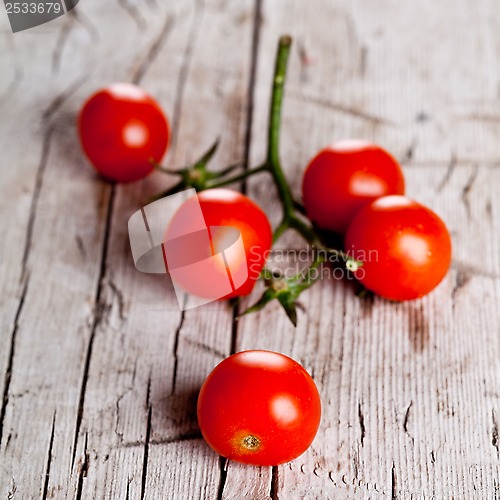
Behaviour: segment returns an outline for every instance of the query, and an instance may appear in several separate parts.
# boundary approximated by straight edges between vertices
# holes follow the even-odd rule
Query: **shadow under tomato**
[[[178,389],[175,393],[171,394],[171,388],[165,386],[155,400],[151,401],[154,414],[154,424],[153,428],[155,441],[168,441],[168,442],[192,439],[201,439],[202,437],[198,424],[196,408],[200,387],[183,387]]]
[[[411,344],[415,352],[423,352],[430,340],[429,323],[422,303],[417,303],[415,304],[408,304],[407,310],[408,328]]]

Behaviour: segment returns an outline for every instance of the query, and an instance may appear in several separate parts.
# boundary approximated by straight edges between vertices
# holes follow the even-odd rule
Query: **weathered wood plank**
[[[500,350],[498,309],[500,266],[497,138],[499,133],[498,66],[500,19],[493,1],[407,4],[356,2],[230,2],[210,0],[185,3],[84,0],[72,15],[15,37],[3,33],[0,66],[0,145],[4,158],[0,172],[2,194],[0,218],[5,243],[0,248],[1,305],[0,370],[3,386],[0,496],[74,498],[328,498],[421,497],[494,498],[499,488]],[[263,158],[270,83],[277,36],[289,31],[295,38],[286,93],[282,150],[288,177],[299,192],[302,168],[313,153],[336,137],[368,137],[392,150],[405,163],[409,194],[434,207],[451,227],[455,249],[453,270],[436,292],[421,301],[401,305],[354,299],[350,285],[329,280],[307,292],[296,331],[277,307],[233,323],[233,310],[219,303],[181,314],[166,278],[142,275],[133,268],[126,229],[127,218],[167,182],[156,175],[137,185],[111,188],[96,177],[85,163],[75,137],[74,116],[91,90],[115,80],[137,81],[158,98],[171,118],[174,134],[168,164],[179,166],[195,159],[220,133],[223,139],[217,160],[222,166],[244,158],[248,123],[252,123],[251,158],[254,165]],[[296,461],[277,468],[254,468],[221,461],[201,440],[195,417],[196,395],[205,375],[234,348],[274,348],[304,363],[317,382],[325,405],[321,430],[311,449]],[[279,209],[268,193],[269,185],[263,178],[248,183],[249,191],[277,221]],[[252,42],[256,33],[259,41],[252,122],[247,115],[248,86],[252,76]],[[261,29],[254,33],[255,6],[261,6]]]
[[[203,379],[218,361],[230,354],[233,312],[226,304],[212,304],[200,309],[181,313],[167,279],[142,275],[134,268],[128,245],[127,220],[164,182],[157,175],[142,185],[119,187],[114,205],[105,280],[113,284],[108,294],[118,296],[120,300],[105,300],[111,307],[108,320],[97,328],[88,378],[80,440],[92,452],[82,491],[82,496],[110,498],[128,495],[139,498],[158,498],[159,491],[164,498],[214,498],[217,494],[221,474],[218,457],[203,443],[196,421],[196,396]],[[216,160],[222,165],[233,163],[244,156],[247,115],[246,104],[249,78],[253,24],[253,1],[224,6],[215,1],[195,3],[191,9],[169,7],[168,17],[174,9],[175,21],[169,39],[156,55],[155,63],[142,75],[141,84],[164,96],[171,114],[174,133],[168,164],[181,166],[193,161],[222,133],[223,141]],[[216,44],[206,42],[218,39]]]
[[[457,109],[475,113],[489,104],[497,110],[497,65],[491,61],[492,34],[478,27],[499,22],[491,2],[484,2],[478,10],[463,3],[450,13],[449,6],[420,3],[418,7],[325,2],[308,6],[297,2],[264,2],[252,142],[252,161],[256,164],[264,154],[269,81],[272,77],[270,59],[278,34],[288,32],[295,37],[285,101],[282,151],[289,178],[299,192],[302,169],[314,152],[338,137],[367,137],[387,147],[405,162],[409,194],[434,208],[448,222],[455,243],[454,268],[438,290],[420,301],[398,305],[376,299],[372,302],[354,299],[349,285],[330,281],[312,289],[303,299],[308,312],[299,316],[299,327],[294,331],[278,307],[239,322],[237,350],[253,347],[273,349],[292,355],[309,369],[317,381],[325,405],[320,433],[309,451],[303,457],[278,469],[277,496],[285,498],[371,498],[380,494],[400,498],[422,495],[467,498],[493,497],[497,491],[500,466],[496,441],[499,385],[498,296],[498,213],[494,195],[498,174],[491,167],[498,161],[494,136],[497,124],[488,120],[460,120]],[[274,215],[279,205],[269,201],[264,184],[252,179],[250,192]],[[235,496],[242,478],[236,474],[226,479],[227,498]],[[427,30],[425,13],[432,12],[435,29]],[[478,18],[477,31],[471,28],[470,20]],[[453,22],[439,24],[437,20],[451,17]]]
[[[71,122],[63,119],[56,126],[46,112],[52,102],[63,97],[72,81],[58,78],[53,72],[50,64],[57,33],[57,22],[10,39],[6,52],[17,71],[16,84],[8,87],[2,101],[1,147],[5,155],[1,171],[2,195],[2,226],[6,244],[2,246],[2,324],[1,369],[3,386],[0,496],[7,497],[17,492],[27,498],[41,496],[46,489],[45,477],[50,466],[49,456],[56,454],[71,438],[68,427],[60,424],[69,420],[79,394],[72,389],[78,385],[77,367],[80,362],[87,320],[92,314],[92,299],[96,287],[104,228],[103,205],[110,191],[85,170],[79,169],[74,152],[77,148]],[[22,294],[19,304],[14,304],[20,289]],[[84,238],[86,247],[80,245]]]
[[[149,14],[149,36],[146,30],[131,38],[126,25],[130,16],[118,9],[102,9],[99,2],[87,2],[86,9],[78,9],[78,23],[70,18],[59,23],[66,44],[77,50],[69,54],[60,47],[62,35],[55,29],[42,32],[49,38],[42,44],[36,38],[42,30],[35,30],[24,37],[16,55],[22,63],[34,62],[25,76],[25,100],[16,100],[4,114],[7,118],[6,151],[12,148],[12,158],[25,162],[25,170],[6,169],[2,184],[14,201],[22,173],[34,182],[31,188],[33,200],[31,212],[28,195],[24,223],[21,214],[22,202],[6,207],[20,212],[4,217],[19,236],[10,238],[13,245],[6,248],[15,253],[5,259],[5,297],[14,303],[4,338],[7,345],[16,332],[16,350],[5,348],[4,393],[6,439],[3,444],[2,493],[22,492],[23,496],[53,495],[64,496],[71,490],[81,496],[95,455],[83,444],[89,441],[88,432],[84,433],[78,451],[74,447],[80,432],[93,344],[98,325],[106,324],[116,301],[119,315],[122,307],[120,294],[112,279],[102,275],[104,268],[100,263],[109,233],[105,233],[106,214],[111,207],[110,187],[97,179],[80,154],[73,125],[76,113],[90,91],[110,81],[128,79],[138,80],[149,68],[149,61],[172,25],[171,18],[152,10]],[[24,301],[26,313],[17,321],[16,312],[20,305],[8,297],[12,287],[24,285],[18,282],[23,266],[31,271],[31,288]],[[109,481],[95,497],[100,497],[107,489],[124,492],[128,482],[118,477]],[[42,117],[44,136],[35,130],[31,134],[29,122]],[[41,152],[33,150],[33,160],[25,155],[32,143],[39,144]],[[119,249],[129,257],[123,232]],[[140,486],[143,458],[141,447],[138,473]],[[146,379],[137,399],[146,398]],[[123,58],[116,58],[116,46],[122,46]],[[92,393],[89,399],[101,401],[100,393]],[[134,366],[129,357],[125,361],[130,372]],[[175,88],[171,85],[171,102],[175,102]],[[23,244],[31,250],[23,259]],[[89,51],[90,42],[98,44],[95,51]],[[126,230],[126,211],[120,214]],[[14,265],[18,256],[23,261],[17,269]],[[25,461],[29,449],[28,467],[20,467]],[[95,31],[97,25],[107,28],[100,33]],[[26,115],[18,119],[19,107]],[[76,96],[69,95],[84,85]],[[14,172],[19,179],[7,179]],[[119,394],[112,404],[118,406]]]

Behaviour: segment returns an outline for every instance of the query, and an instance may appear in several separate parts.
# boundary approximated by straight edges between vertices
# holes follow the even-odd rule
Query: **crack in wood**
[[[42,121],[47,122],[51,120],[54,115],[69,98],[88,80],[91,74],[90,68],[87,68],[87,70],[64,90],[56,96],[42,114]]]
[[[277,500],[279,499],[278,495],[279,487],[279,470],[278,466],[272,466],[271,485],[270,492],[270,496],[271,500]]]
[[[151,368],[148,377],[147,387],[146,394],[145,408],[148,409],[151,405],[150,401],[151,391],[151,378],[152,374],[151,373]]]
[[[239,310],[240,302],[239,300],[234,303],[232,311],[231,335],[230,338],[230,355],[235,354],[237,351],[238,329],[239,327]],[[214,354],[218,354],[215,352],[214,350]]]
[[[310,103],[321,107],[352,116],[359,119],[366,121],[376,126],[380,125],[391,126],[396,125],[391,120],[364,111],[352,106],[347,106],[343,104],[319,97],[302,94],[297,92],[289,91],[290,96],[303,102]]]
[[[147,23],[145,19],[140,12],[140,11],[135,5],[131,4],[129,0],[118,0],[117,2],[120,7],[132,18],[136,25],[139,32],[145,31],[147,27]]]
[[[217,496],[217,500],[222,500],[227,477],[229,460],[221,456],[220,455],[219,460],[220,477]]]
[[[109,280],[108,278],[108,283],[110,290],[114,293],[112,294],[116,297],[118,304],[118,308],[119,318],[122,322],[126,321],[126,316],[124,313],[125,306],[124,305],[124,300],[123,293],[114,282],[111,278]]]
[[[471,210],[469,196],[472,188],[477,178],[478,174],[478,169],[477,165],[476,165],[465,185],[462,190],[461,195],[461,199],[465,207],[468,219],[472,218],[471,217]]]
[[[491,199],[488,199],[485,206],[485,211],[491,226],[493,223],[493,209]]]
[[[199,30],[199,24],[201,20],[201,6],[205,6],[203,2],[199,0],[195,1],[195,10],[193,15],[193,19],[188,37],[188,42],[185,50],[183,56],[176,87],[173,112],[172,117],[171,156],[173,157],[177,147],[178,136],[183,104],[183,96],[191,63],[192,55],[198,36]]]
[[[391,500],[397,500],[397,479],[396,470],[394,462],[392,463],[391,478]]]
[[[362,45],[360,49],[360,57],[359,68],[358,73],[359,77],[364,78],[366,74],[368,63],[368,54],[369,50],[367,46]]]
[[[11,81],[5,90],[0,96],[0,109],[4,103],[8,101],[8,96],[16,90],[16,88],[20,86],[24,78],[24,74],[23,70],[20,66],[16,65],[14,69],[14,73],[13,77]]]
[[[455,308],[455,303],[456,297],[458,292],[464,288],[471,280],[473,276],[467,269],[459,265],[458,265],[456,269],[456,273],[455,282],[451,294],[453,308]]]
[[[298,37],[297,42],[297,51],[299,56],[300,68],[300,81],[305,84],[308,80],[308,68],[313,62],[309,55],[309,52],[304,41]]]
[[[118,429],[120,422],[120,404],[123,398],[129,393],[133,390],[133,387],[129,387],[118,397],[115,403],[115,408],[116,416],[114,432],[119,437],[120,441],[123,441],[123,431],[121,434],[118,430]]]
[[[429,323],[425,313],[425,309],[422,304],[418,305],[411,305],[408,311],[409,331],[410,341],[415,352],[423,352],[428,344],[430,339],[430,334]]]
[[[139,84],[158,55],[161,49],[172,32],[175,24],[175,17],[172,15],[167,15],[165,22],[159,34],[148,49],[145,56],[141,60],[131,80],[135,84]]]
[[[84,451],[83,462],[79,464],[78,473],[78,479],[76,495],[75,500],[82,500],[83,484],[83,479],[87,476],[89,465],[89,454],[87,449],[88,445],[88,433],[86,433],[84,443]]]
[[[473,114],[459,116],[460,119],[471,121],[477,121],[485,123],[496,123],[500,122],[500,115],[498,114],[475,113],[471,113]]]
[[[37,214],[37,209],[43,182],[43,178],[47,167],[51,140],[55,126],[49,126],[46,131],[43,138],[41,155],[39,164],[35,176],[35,181],[27,225],[25,243],[22,255],[21,274],[20,281],[23,282],[28,270],[27,265],[32,243],[34,225]]]
[[[499,432],[499,428],[498,423],[496,419],[496,415],[494,410],[492,410],[492,438],[491,442],[493,446],[496,450],[498,456],[499,455],[500,457],[500,451]]]
[[[197,428],[175,436],[159,439],[149,440],[148,447],[166,445],[188,441],[193,441],[202,439],[203,437],[200,430]],[[131,442],[125,442],[118,445],[118,448],[128,448],[145,447],[145,441],[133,441]]]
[[[89,39],[94,43],[98,43],[100,39],[98,30],[91,20],[84,14],[82,10],[72,9],[71,13],[75,19],[89,35]]]
[[[252,139],[253,119],[255,104],[255,93],[257,73],[258,56],[261,37],[262,11],[262,0],[255,0],[253,16],[253,25],[249,76],[247,94],[247,110],[244,141],[243,170],[247,170],[250,165],[250,155]],[[246,195],[247,189],[247,178],[241,184],[241,192]]]
[[[13,500],[15,497],[17,490],[17,486],[13,477],[11,480],[11,486],[8,492],[7,493],[7,500]]]
[[[208,353],[215,355],[215,356],[223,359],[227,357],[227,354],[220,351],[211,346],[197,340],[188,337],[185,338],[186,343],[187,343],[194,346],[199,348]],[[230,354],[234,354],[233,350],[232,352],[231,350]]]
[[[364,442],[365,434],[366,430],[364,420],[364,416],[362,410],[362,405],[360,401],[358,404],[358,416],[360,427],[360,440],[361,446],[364,446]]]
[[[414,442],[414,437],[409,433],[408,428],[408,427],[410,412],[411,406],[412,408],[413,401],[410,401],[410,402],[406,410],[404,419],[403,424],[403,429],[405,433],[409,436],[412,441],[413,444]]]
[[[321,464],[318,462],[316,462],[313,469],[313,473],[316,477],[320,478],[320,473],[317,471],[321,470]],[[305,464],[302,464],[301,467],[301,472],[304,473],[305,473],[303,469],[303,468]]]
[[[29,274],[26,278],[15,315],[11,334],[8,358],[4,379],[4,384],[2,402],[0,413],[0,445],[2,444],[6,411],[9,401],[9,393],[12,376],[13,367],[13,363],[15,352],[16,339],[19,326],[19,322],[27,294],[29,282]],[[10,440],[11,435],[9,433],[8,445]]]
[[[76,235],[75,238],[76,244],[79,252],[83,260],[85,260],[87,255],[82,237],[80,235]]]
[[[436,192],[440,193],[446,185],[447,185],[453,174],[457,165],[458,161],[455,153],[453,152],[451,156],[450,160],[448,164],[447,169],[443,178],[438,185],[436,189]]]
[[[59,72],[62,55],[63,52],[70,34],[75,24],[76,19],[74,14],[75,10],[73,9],[67,13],[65,21],[62,25],[52,53],[52,73],[55,74]]]
[[[45,477],[43,489],[42,494],[42,500],[46,500],[48,493],[48,488],[50,477],[50,473],[52,458],[52,453],[55,430],[56,411],[54,411],[50,436],[48,451],[47,456]]]
[[[405,164],[410,163],[414,156],[415,150],[417,146],[418,142],[416,137],[414,137],[408,147],[404,155],[401,159],[400,163]]]
[[[359,448],[355,450],[353,456],[353,468],[354,476],[356,479],[359,475]]]
[[[14,69],[14,73],[10,82],[3,93],[0,96],[0,108],[7,102],[9,102],[10,98],[10,94],[14,92],[21,84],[24,78],[24,67],[20,64],[22,59],[16,53],[16,45],[14,42],[15,37],[8,36],[5,38],[7,45],[7,52],[12,53],[12,62]]]
[[[136,358],[134,361],[134,366],[132,372],[131,382],[132,386],[136,383],[135,382],[137,371],[137,364],[138,362]]]
[[[346,27],[346,31],[348,40],[348,47],[351,48],[352,54],[352,60],[354,63],[362,58],[362,53],[360,49],[360,44],[358,32],[355,19],[356,19],[351,12],[345,9],[338,9],[339,16],[343,19]],[[359,67],[359,62],[357,66]]]
[[[147,475],[148,462],[149,450],[149,444],[151,432],[152,414],[152,406],[149,405],[148,412],[145,441],[144,444],[144,449],[143,462],[141,484],[141,493],[140,498],[143,500],[145,496],[146,489]]]
[[[126,494],[126,500],[129,500],[130,496],[130,483],[131,481],[129,477],[127,481]]]
[[[101,261],[95,296],[95,305],[92,325],[91,326],[85,357],[76,418],[71,466],[74,467],[77,446],[83,415],[85,396],[94,341],[96,332],[104,314],[106,309],[104,304],[102,304],[102,299],[106,269],[106,265],[111,229],[111,221],[114,203],[115,193],[115,185],[111,186],[106,216],[103,241],[101,255]]]
[[[180,335],[184,322],[185,316],[185,310],[182,310],[180,320],[177,328],[175,332],[173,351],[174,364],[173,369],[172,382],[171,395],[175,394],[177,378],[178,364],[178,351]]]

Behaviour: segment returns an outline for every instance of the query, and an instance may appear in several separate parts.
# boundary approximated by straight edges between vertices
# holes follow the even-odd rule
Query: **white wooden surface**
[[[414,498],[496,499],[500,497],[500,327],[498,314],[500,267],[500,15],[495,0],[420,2],[317,0],[313,2],[274,0],[116,1],[82,0],[72,15],[12,36],[4,10],[0,14],[0,218],[3,238],[0,248],[0,382],[3,392],[0,419],[0,498],[192,499],[205,498],[301,499]],[[136,81],[158,98],[170,117],[174,133],[167,163],[178,167],[193,159],[219,135],[223,138],[216,162],[222,166],[243,159],[255,164],[263,158],[270,84],[277,37],[284,32],[294,37],[285,101],[282,152],[288,176],[298,193],[302,171],[309,157],[335,138],[366,137],[386,147],[403,161],[409,194],[434,208],[450,226],[454,245],[454,267],[440,287],[423,300],[402,304],[356,299],[349,284],[327,281],[308,291],[296,331],[277,307],[234,321],[234,312],[225,304],[214,304],[181,314],[166,278],[142,275],[133,268],[126,227],[128,217],[166,184],[157,174],[138,184],[113,188],[96,177],[79,150],[74,119],[83,101],[94,89],[116,80]],[[220,460],[201,440],[195,417],[196,392],[212,367],[233,351],[249,348],[276,349],[302,362],[316,380],[325,405],[321,427],[312,448],[296,461],[276,468],[252,468]],[[280,211],[265,177],[248,181],[246,188],[276,222]]]

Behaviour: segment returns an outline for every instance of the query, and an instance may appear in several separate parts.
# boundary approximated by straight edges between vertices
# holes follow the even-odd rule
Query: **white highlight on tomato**
[[[372,207],[375,208],[385,209],[390,208],[396,208],[412,206],[416,203],[414,201],[404,196],[398,195],[390,195],[388,196],[382,197],[378,199],[373,203]]]
[[[141,122],[136,120],[132,120],[125,126],[122,133],[123,135],[123,140],[129,147],[136,148],[140,148],[144,146],[147,142],[149,137],[149,132],[146,126]]]
[[[347,152],[352,153],[353,150],[360,150],[373,145],[369,142],[361,139],[345,139],[337,141],[328,148],[332,150],[339,152]]]
[[[296,405],[294,401],[289,395],[284,394],[276,397],[270,403],[271,407],[271,411],[278,424],[282,424],[284,426],[290,425],[299,418],[299,416]]]
[[[123,99],[126,98],[132,100],[142,100],[146,94],[141,88],[133,84],[122,82],[112,84],[108,87],[108,91],[115,97]]]
[[[238,199],[241,193],[228,189],[212,189],[203,191],[203,201],[209,201],[213,199],[217,201],[225,201],[230,202],[234,201]]]
[[[399,252],[407,255],[417,265],[425,265],[428,261],[429,256],[431,252],[429,247],[425,239],[413,234],[402,234],[398,239]]]
[[[353,174],[349,182],[349,190],[359,196],[365,196],[370,197],[377,196],[381,196],[387,191],[387,183],[377,175],[360,171]]]
[[[247,366],[263,367],[268,369],[272,369],[274,368],[278,370],[281,369],[287,365],[287,358],[274,352],[269,351],[249,351],[240,353],[241,357],[240,358],[243,363]]]

